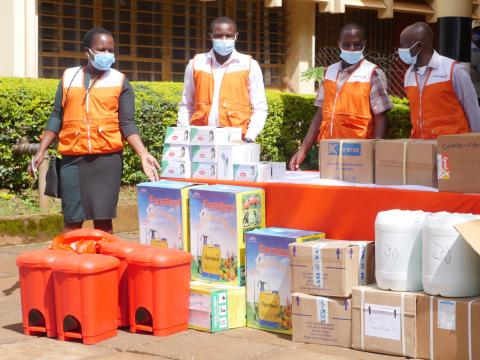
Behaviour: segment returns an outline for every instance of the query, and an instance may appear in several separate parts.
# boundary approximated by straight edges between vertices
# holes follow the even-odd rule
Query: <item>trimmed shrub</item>
[[[32,155],[13,155],[12,146],[22,137],[26,137],[32,142],[38,142],[52,110],[58,80],[40,79],[0,78],[0,188],[16,191],[36,186],[35,182],[29,178],[26,169]],[[288,161],[291,155],[295,152],[309,128],[311,120],[317,109],[313,104],[314,95],[300,95],[268,90],[267,95],[269,114],[263,131],[258,140],[262,147],[262,159],[268,161]],[[166,126],[175,125],[178,106],[181,96],[183,84],[168,82],[131,82],[135,92],[136,122],[145,146],[157,159],[161,157]],[[395,106],[389,113],[389,138],[408,137],[410,130],[409,109],[407,100],[393,98]],[[124,153],[124,171],[122,180],[124,184],[134,184],[145,180],[139,159],[130,147],[126,145]],[[315,160],[309,160],[314,167]],[[316,151],[312,151],[313,159]]]

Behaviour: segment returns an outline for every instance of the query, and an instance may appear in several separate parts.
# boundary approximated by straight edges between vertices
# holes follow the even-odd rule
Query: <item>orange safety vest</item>
[[[339,73],[341,69],[341,62],[338,62],[328,67],[326,71],[323,83],[324,89],[324,99],[322,109],[322,122],[320,127],[319,140],[324,139],[359,139],[372,138],[374,134],[373,116],[371,111],[370,104],[371,79],[374,71],[377,66],[366,60],[362,60],[357,69],[353,71],[337,93],[337,81]]]
[[[410,67],[407,71],[405,77],[405,89],[410,103],[412,128],[411,138],[422,139],[436,139],[439,135],[458,134],[470,132],[469,122],[454,90],[452,78],[453,71],[456,61],[446,57],[439,55],[439,64],[438,68],[428,68],[427,78],[421,95],[418,86],[418,81],[416,72]]]
[[[121,92],[124,78],[123,74],[114,69],[110,69],[103,73],[92,85],[87,94],[84,84],[84,70],[79,71],[79,67],[66,69],[62,77],[63,94],[62,105],[63,109],[62,126],[59,136],[58,151],[63,155],[79,155],[109,153],[121,151],[123,147],[123,142],[120,130],[118,117],[119,99]]]
[[[237,53],[238,59],[232,59],[226,70],[221,83],[219,98],[219,125],[222,127],[240,127],[243,131],[243,137],[246,134],[252,112],[249,97],[249,77],[251,61],[251,57],[243,54]],[[212,72],[213,53],[206,53],[196,55],[193,60],[193,75],[195,90],[194,111],[190,119],[190,124],[197,126],[207,126],[212,103],[214,88],[214,78]]]

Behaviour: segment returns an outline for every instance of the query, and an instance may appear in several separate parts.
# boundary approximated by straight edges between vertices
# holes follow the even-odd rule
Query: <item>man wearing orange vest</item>
[[[468,72],[454,60],[440,55],[433,49],[434,39],[434,34],[431,28],[425,23],[418,22],[408,27],[401,33],[400,40],[399,57],[406,63],[411,65],[405,76],[405,87],[410,104],[412,128],[411,138],[422,139],[436,139],[439,135],[456,134],[480,131],[480,111],[475,90]]]
[[[236,22],[230,18],[226,17],[219,17],[212,22],[210,34],[214,49],[206,53],[198,54],[189,62],[185,72],[184,87],[181,101],[179,106],[177,126],[186,126],[190,125],[201,126],[242,127],[244,141],[253,142],[263,129],[267,115],[267,106],[262,73],[259,65],[251,56],[239,53],[235,49],[235,42],[238,36]]]
[[[341,29],[339,45],[341,61],[329,66],[326,70],[316,98],[315,105],[319,107],[313,119],[309,129],[299,149],[290,160],[289,166],[291,170],[298,170],[305,158],[307,153],[317,140],[326,139],[340,139],[344,138],[353,139],[384,138],[386,131],[386,114],[392,106],[387,93],[387,84],[385,75],[376,65],[364,59],[363,53],[366,43],[364,30],[360,25],[352,23],[346,25]]]

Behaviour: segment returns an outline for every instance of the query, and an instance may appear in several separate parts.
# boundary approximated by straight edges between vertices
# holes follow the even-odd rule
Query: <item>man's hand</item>
[[[141,161],[144,173],[146,174],[150,181],[156,181],[160,179],[157,170],[160,170],[160,166],[158,162],[152,155],[147,152],[143,155],[141,157]]]
[[[30,175],[31,176],[36,178],[36,172],[37,172],[40,165],[43,161],[45,156],[45,152],[44,151],[41,151],[37,152],[28,166],[28,172]]]
[[[289,163],[289,166],[290,170],[294,171],[298,171],[300,170],[300,166],[303,162],[305,160],[306,154],[302,149],[300,149],[293,155]]]

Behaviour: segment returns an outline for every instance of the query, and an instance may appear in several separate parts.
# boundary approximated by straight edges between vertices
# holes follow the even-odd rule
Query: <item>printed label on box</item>
[[[401,317],[400,308],[396,307],[381,305],[365,303],[364,314],[365,323],[364,324],[364,331],[366,336],[376,337],[393,340],[401,340]]]
[[[226,291],[218,292],[212,294],[212,325],[211,327],[212,331],[216,331],[226,329],[228,328],[228,303],[227,299],[228,295]]]
[[[314,246],[312,250],[313,284],[318,287],[323,288],[324,286],[323,276],[323,272],[322,255],[321,250],[325,245],[325,243],[319,243]]]
[[[443,329],[456,331],[456,302],[449,300],[438,300],[438,328]]]
[[[367,244],[365,243],[359,243],[359,285],[367,285],[366,262],[366,258]],[[352,254],[354,248],[350,248],[350,254]]]
[[[450,173],[448,155],[446,154],[438,154],[437,157],[438,178],[439,179],[446,180],[450,179]]]
[[[359,143],[343,143],[342,148],[342,155],[345,156],[361,156],[361,144]],[[338,156],[340,152],[340,145],[342,145],[338,142],[339,143],[329,143],[329,149],[328,154]]]
[[[320,323],[324,324],[328,324],[329,320],[329,302],[327,298],[321,297],[316,297],[317,313],[317,318]]]

